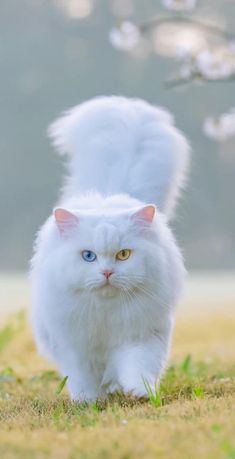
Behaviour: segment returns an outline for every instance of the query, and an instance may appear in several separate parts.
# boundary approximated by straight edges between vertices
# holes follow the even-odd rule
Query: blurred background
[[[235,69],[235,7],[234,0],[164,0],[20,0],[10,0],[0,3],[1,122],[0,151],[0,216],[1,220],[0,253],[0,271],[27,271],[35,233],[51,211],[57,198],[64,171],[63,160],[53,152],[46,134],[48,124],[64,110],[94,96],[115,94],[143,98],[154,104],[164,106],[174,114],[177,126],[185,132],[192,146],[191,174],[187,189],[179,206],[177,217],[172,224],[184,253],[187,268],[191,271],[232,271],[235,267],[235,222],[234,199],[235,163],[235,117],[233,112],[235,91],[234,73]]]

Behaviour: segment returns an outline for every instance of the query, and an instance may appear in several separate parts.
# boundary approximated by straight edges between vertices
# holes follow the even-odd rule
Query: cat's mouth
[[[103,297],[109,297],[114,296],[121,292],[123,289],[116,279],[111,279],[107,278],[109,279],[104,279],[99,282],[95,283],[94,284],[91,288],[91,291]]]
[[[95,289],[97,293],[104,297],[111,297],[117,295],[117,294],[121,289],[119,285],[113,280],[115,279],[105,279],[98,285],[97,285]]]
[[[118,291],[119,290],[117,286],[113,285],[108,281],[101,285],[98,290],[100,294],[104,297],[111,297],[116,295]]]

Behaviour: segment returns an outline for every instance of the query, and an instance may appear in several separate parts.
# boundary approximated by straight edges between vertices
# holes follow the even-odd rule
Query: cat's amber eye
[[[122,261],[123,261],[127,260],[130,256],[132,251],[129,249],[123,249],[119,251],[116,255],[116,259]]]

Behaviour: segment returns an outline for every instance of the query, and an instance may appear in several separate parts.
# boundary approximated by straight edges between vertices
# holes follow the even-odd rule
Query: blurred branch
[[[157,17],[138,25],[138,29],[143,33],[145,33],[157,26],[162,24],[171,22],[176,23],[184,23],[196,26],[200,29],[209,33],[228,39],[235,39],[235,34],[226,30],[222,29],[214,24],[205,23],[191,17],[183,16],[166,16],[164,17]]]
[[[203,22],[196,18],[185,16],[176,15],[172,16],[157,17],[139,25],[139,29],[142,34],[146,33],[152,29],[162,24],[170,23],[177,24],[189,24],[196,27],[204,32],[214,35],[228,41],[231,40],[235,40],[235,34],[229,31],[222,29],[216,25]],[[186,85],[196,81],[201,82],[207,83],[216,82],[235,82],[235,75],[233,74],[229,75],[225,77],[216,77],[210,78],[195,69],[190,76],[186,77],[180,76],[168,80],[164,83],[165,88],[173,88]]]
[[[224,30],[214,24],[206,23],[197,18],[177,15],[170,16],[156,17],[144,23],[137,25],[127,21],[122,23],[120,27],[112,30],[110,36],[110,40],[113,46],[121,50],[130,51],[139,43],[141,35],[147,34],[152,28],[156,28],[162,24],[188,24],[202,30],[221,38],[225,42],[215,46],[210,45],[209,40],[207,36],[208,46],[207,43],[198,45],[198,49],[193,49],[192,45],[186,36],[183,43],[177,45],[177,39],[173,34],[171,38],[174,47],[174,52],[173,57],[177,57],[177,46],[179,50],[178,59],[182,63],[178,76],[167,80],[165,83],[165,88],[172,88],[189,84],[195,81],[207,83],[212,82],[235,82],[235,34],[229,31]],[[194,32],[198,35],[198,30]]]
[[[216,78],[218,79],[213,79],[207,78],[201,74],[194,74],[188,78],[176,77],[165,81],[164,86],[167,89],[169,89],[186,85],[195,82],[212,83],[235,82],[235,75],[230,75],[232,76],[225,78],[227,79]]]
[[[172,24],[191,26],[192,32],[192,39],[190,43],[190,33],[179,35],[177,43],[177,28],[176,33],[169,32],[169,28],[164,31],[166,35],[165,46],[166,44],[166,57],[172,57],[177,59],[181,66],[178,70],[178,74],[164,82],[165,89],[181,87],[191,84],[195,82],[202,83],[224,83],[235,82],[235,33],[223,29],[215,24],[206,22],[198,18],[176,14],[169,16],[155,17],[145,22],[139,24],[135,24],[129,21],[123,21],[119,27],[111,29],[110,38],[111,44],[117,49],[128,52],[135,48],[139,43],[142,35],[147,35],[147,40],[154,41],[154,49],[157,54],[160,48],[162,54],[162,42],[164,48],[164,40],[159,39],[157,30],[156,38],[149,33],[152,29],[156,29],[162,25]],[[204,134],[215,140],[222,141],[235,135],[235,107],[222,114],[219,118],[207,117],[204,121],[203,128]],[[201,37],[200,31],[204,32],[204,36]],[[213,40],[214,36],[221,40]]]

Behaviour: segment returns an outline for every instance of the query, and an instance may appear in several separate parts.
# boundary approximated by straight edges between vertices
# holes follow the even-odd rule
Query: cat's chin
[[[96,291],[103,297],[109,298],[113,297],[117,295],[119,290],[118,288],[114,286],[109,284],[106,284],[102,286]]]

